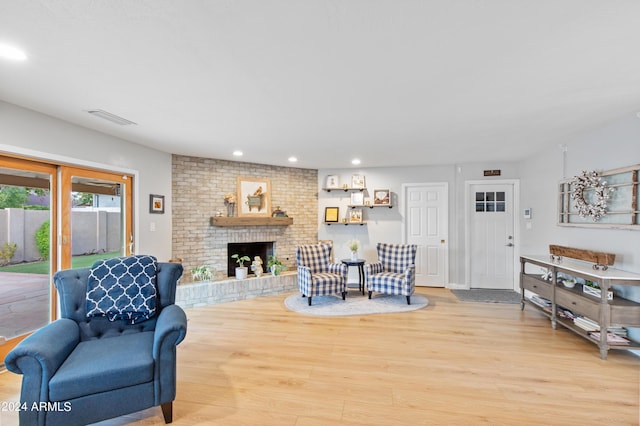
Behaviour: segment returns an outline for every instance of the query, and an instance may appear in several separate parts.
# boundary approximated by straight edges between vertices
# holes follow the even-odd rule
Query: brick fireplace
[[[272,242],[274,252],[290,271],[295,270],[295,249],[297,245],[317,242],[318,222],[318,181],[317,170],[293,168],[175,155],[172,160],[173,173],[172,177],[173,257],[182,258],[185,271],[181,284],[191,283],[191,269],[197,266],[206,265],[212,269],[216,281],[229,279],[229,259],[228,244]],[[291,226],[270,226],[266,225],[234,227],[215,226],[210,223],[217,210],[226,214],[224,194],[236,191],[236,180],[238,176],[266,178],[271,181],[271,204],[273,209],[279,207],[294,219]],[[266,269],[267,257],[262,258]],[[244,253],[252,258],[251,253]]]

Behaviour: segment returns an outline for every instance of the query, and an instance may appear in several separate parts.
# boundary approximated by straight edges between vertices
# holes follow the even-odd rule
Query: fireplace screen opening
[[[252,275],[251,264],[256,256],[258,256],[262,259],[263,265],[262,263],[263,272],[267,272],[267,263],[268,257],[274,254],[274,248],[275,244],[272,240],[271,242],[254,242],[234,243],[230,243],[227,245],[228,261],[228,277],[235,277],[235,268],[239,266],[235,259],[230,257],[234,254],[237,254],[241,257],[245,255],[249,257],[250,261],[243,264],[250,269],[247,271]]]

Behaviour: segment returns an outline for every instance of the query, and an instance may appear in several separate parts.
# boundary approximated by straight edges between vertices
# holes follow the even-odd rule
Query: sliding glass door
[[[130,254],[134,251],[133,230],[133,176],[124,174],[4,156],[0,155],[0,362],[12,347],[29,334],[55,319],[57,314],[57,296],[51,278],[57,270],[90,266],[98,259]]]

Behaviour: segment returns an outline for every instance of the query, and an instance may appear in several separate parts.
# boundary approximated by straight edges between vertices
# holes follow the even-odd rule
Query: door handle
[[[512,247],[515,245],[513,243],[509,243],[504,246],[510,247]]]

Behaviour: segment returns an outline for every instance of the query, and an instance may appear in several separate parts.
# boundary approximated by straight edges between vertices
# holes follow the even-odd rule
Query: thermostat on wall
[[[524,211],[524,218],[527,219],[531,219],[532,209],[530,208],[525,208]]]

